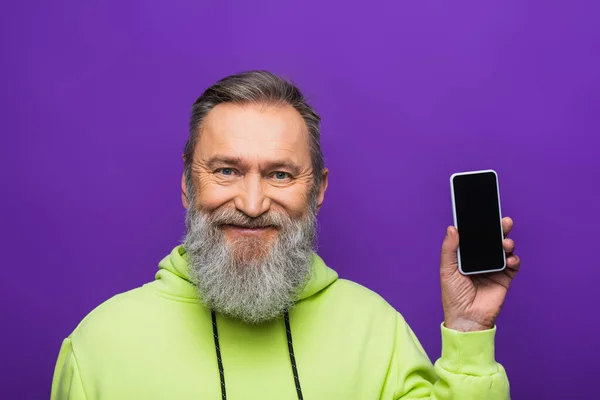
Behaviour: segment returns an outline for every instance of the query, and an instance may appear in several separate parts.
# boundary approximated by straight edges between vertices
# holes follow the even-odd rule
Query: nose
[[[234,201],[236,209],[251,217],[257,217],[267,212],[271,205],[271,201],[265,193],[261,176],[258,174],[249,174],[244,177],[242,186]]]

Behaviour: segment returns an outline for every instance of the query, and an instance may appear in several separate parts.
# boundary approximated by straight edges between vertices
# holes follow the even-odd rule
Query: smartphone
[[[493,170],[480,170],[455,173],[451,175],[450,180],[454,221],[454,225],[459,233],[458,266],[460,272],[465,275],[480,274],[501,271],[506,268],[506,255],[503,247],[504,231],[503,233],[498,178],[497,173]]]

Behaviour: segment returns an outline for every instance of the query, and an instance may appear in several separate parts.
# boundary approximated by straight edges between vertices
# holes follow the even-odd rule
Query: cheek
[[[289,187],[291,188],[280,189],[276,189],[270,196],[272,200],[287,211],[292,217],[298,217],[302,215],[306,212],[308,205],[307,189],[303,187]]]
[[[209,182],[201,182],[197,189],[195,198],[196,200],[195,204],[197,209],[212,211],[233,200],[234,198],[234,192],[231,188]]]

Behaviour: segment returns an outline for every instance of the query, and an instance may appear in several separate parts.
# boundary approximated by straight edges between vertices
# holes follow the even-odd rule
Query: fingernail
[[[446,237],[449,237],[451,234],[451,227],[448,227],[446,233]]]

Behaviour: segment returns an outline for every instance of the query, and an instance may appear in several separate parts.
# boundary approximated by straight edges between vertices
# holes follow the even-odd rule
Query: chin
[[[230,242],[228,246],[236,260],[240,262],[261,262],[268,256],[273,246],[272,240],[259,240],[256,238],[249,239],[245,238],[243,239],[237,239]]]

